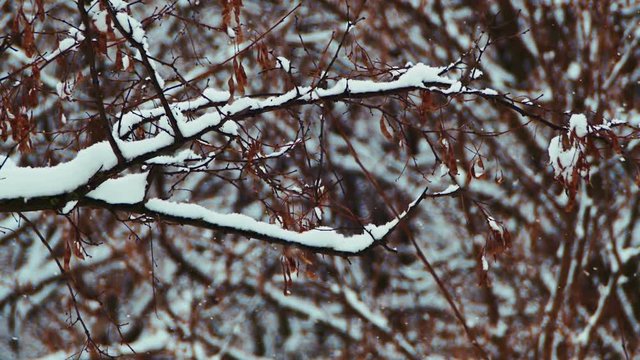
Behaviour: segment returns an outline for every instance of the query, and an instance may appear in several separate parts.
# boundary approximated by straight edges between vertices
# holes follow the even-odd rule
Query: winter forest
[[[0,0],[0,359],[632,359],[640,355],[640,6],[637,1],[465,0],[263,0]]]

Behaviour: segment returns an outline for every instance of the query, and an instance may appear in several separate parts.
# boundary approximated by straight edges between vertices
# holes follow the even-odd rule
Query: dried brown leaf
[[[389,131],[385,123],[386,123],[385,118],[384,116],[381,116],[380,121],[380,128],[382,133],[387,140],[391,141],[393,140],[393,136],[392,135]]]

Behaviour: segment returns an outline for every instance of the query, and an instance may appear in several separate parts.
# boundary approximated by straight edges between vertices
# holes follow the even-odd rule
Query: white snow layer
[[[341,95],[376,93],[401,89],[410,90],[414,88],[432,89],[445,93],[461,91],[468,93],[479,93],[480,91],[463,87],[459,82],[440,75],[443,69],[417,64],[409,68],[398,70],[399,76],[394,80],[386,82],[341,79],[332,87],[326,89],[306,87],[297,88],[283,94],[260,99],[244,97],[222,106],[191,121],[182,112],[215,102],[221,102],[229,99],[229,93],[208,89],[204,91],[202,97],[194,100],[171,104],[172,112],[178,123],[179,131],[186,137],[192,137],[204,132],[215,129],[229,135],[237,135],[238,124],[230,118],[248,110],[266,110],[278,107],[289,102],[312,102],[323,98]],[[287,230],[276,225],[258,221],[243,214],[221,214],[194,204],[181,204],[153,198],[144,204],[149,211],[180,218],[206,222],[214,226],[253,234],[257,237],[263,237],[304,246],[329,249],[340,252],[355,253],[364,250],[388,234],[408,212],[383,225],[365,225],[362,234],[349,236],[341,234],[330,228],[322,227],[302,232]],[[0,171],[0,199],[25,199],[42,196],[55,196],[71,192],[87,184],[96,173],[110,171],[117,163],[117,158],[108,142],[100,142],[78,152],[73,160],[56,166],[39,168],[19,167],[8,161]],[[131,161],[154,152],[160,152],[176,143],[163,108],[156,108],[124,114],[121,122],[114,127],[114,136],[117,145],[124,158]],[[86,195],[91,198],[114,204],[135,204],[144,201],[147,173],[130,175],[108,180]],[[158,126],[166,130],[151,138],[133,141],[122,140],[121,136],[150,117],[159,117]],[[184,152],[171,159],[160,155],[148,163],[183,161],[194,154]],[[455,186],[449,186],[442,194],[458,190]],[[69,212],[75,204],[70,204],[64,208]],[[133,32],[135,27],[130,22],[129,30]],[[417,205],[417,199],[409,207]]]
[[[554,170],[555,176],[563,179],[568,182],[572,181],[574,174],[574,169],[582,153],[585,149],[584,145],[574,138],[570,138],[570,144],[566,149],[561,139],[563,135],[558,135],[551,140],[548,149],[548,153],[550,158],[550,162]],[[568,136],[572,132],[579,138],[584,138],[591,130],[588,124],[586,116],[582,114],[575,114],[570,117]]]
[[[570,119],[570,130],[575,132],[576,135],[581,138],[585,137],[589,132],[587,119],[584,114],[573,114]]]
[[[179,128],[183,136],[190,137],[222,124],[222,132],[233,135],[237,134],[237,124],[227,119],[243,111],[273,108],[291,101],[312,101],[342,94],[361,94],[410,88],[436,89],[442,92],[466,91],[471,93],[479,91],[464,88],[457,81],[438,75],[443,68],[432,67],[419,63],[406,70],[396,80],[381,82],[342,79],[332,87],[325,89],[307,87],[294,89],[284,94],[260,99],[246,97],[237,99],[231,104],[227,104],[192,121],[187,121],[181,112],[207,102],[214,102],[228,99],[228,93],[210,89],[205,91],[202,98],[191,101],[173,104],[174,112],[177,116]],[[0,199],[22,198],[26,199],[41,196],[51,196],[60,195],[74,190],[87,183],[91,177],[99,171],[107,171],[118,163],[115,155],[107,142],[100,142],[78,152],[75,159],[55,166],[38,168],[5,166],[0,171]],[[136,141],[122,141],[119,136],[150,116],[162,116],[164,110],[152,109],[124,115],[121,123],[114,127],[114,136],[124,157],[129,160],[163,149],[173,144],[176,139],[165,130],[155,137]],[[166,127],[166,117],[159,122]],[[450,87],[442,89],[443,85]]]
[[[23,198],[27,199],[42,196],[53,196],[70,192],[87,183],[91,177],[99,171],[109,170],[117,164],[117,160],[107,141],[95,144],[77,153],[76,157],[71,161],[54,166],[37,168],[27,167],[3,166],[0,170],[0,199]]]
[[[365,231],[361,234],[349,236],[337,233],[333,228],[322,227],[302,232],[298,232],[284,229],[277,225],[258,221],[248,216],[236,213],[228,214],[218,213],[195,204],[179,203],[157,199],[150,199],[144,206],[151,211],[170,216],[205,222],[215,226],[253,233],[267,237],[304,246],[330,249],[341,252],[356,253],[369,247],[374,242],[383,238],[398,223],[399,219],[395,219],[381,226],[370,224],[364,227]]]
[[[143,173],[126,175],[122,177],[114,179],[110,179],[104,182],[94,190],[88,193],[87,192],[87,197],[113,204],[134,204],[144,200],[145,191],[147,183],[146,179],[147,179],[148,172]]]

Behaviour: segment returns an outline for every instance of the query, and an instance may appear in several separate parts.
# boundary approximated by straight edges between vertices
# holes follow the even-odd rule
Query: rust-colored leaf
[[[71,249],[70,240],[68,237],[65,242],[64,252],[63,257],[63,267],[66,273],[70,270],[70,264],[72,252]]]
[[[238,23],[236,34],[238,43],[240,43],[244,42],[244,40],[240,18],[240,12],[241,8],[243,5],[242,0],[231,0],[233,4],[233,8],[235,17],[235,21],[237,25]]]
[[[35,45],[35,41],[33,29],[33,25],[27,22],[24,28],[23,43],[22,43],[25,53],[28,57],[32,57],[36,51]]]
[[[84,260],[85,258],[84,254],[82,250],[82,246],[81,242],[79,238],[76,238],[74,241],[74,248],[73,246],[74,256],[75,256],[80,259]]]
[[[97,37],[97,42],[95,46],[98,52],[107,55],[107,41],[108,43],[107,35],[103,33],[99,33]]]
[[[380,121],[380,128],[382,133],[387,140],[391,141],[393,140],[393,136],[392,135],[389,131],[385,123],[386,123],[385,118],[384,116],[381,116]]]
[[[244,94],[245,92],[245,87],[247,83],[247,77],[243,66],[241,62],[238,62],[235,74],[236,79],[238,88],[240,94]]]
[[[115,66],[115,68],[119,70],[124,68],[123,67],[122,53],[118,48],[116,51]]]
[[[222,24],[224,29],[226,30],[230,25],[231,21],[232,5],[229,0],[221,0],[222,10]]]
[[[439,143],[443,150],[443,160],[445,164],[449,169],[449,173],[452,175],[458,175],[458,167],[456,158],[454,152],[453,148],[450,144],[443,131],[439,140]]]
[[[268,49],[266,45],[264,43],[260,43],[258,46],[258,62],[264,71],[265,70],[270,69],[274,67],[274,60],[269,55]]]
[[[12,24],[12,31],[17,37],[20,32],[20,15],[21,14],[17,13],[14,18]]]
[[[434,111],[436,108],[434,98],[432,92],[428,91],[421,91],[421,103],[419,109],[420,113],[423,114]]]
[[[45,15],[44,0],[36,0],[36,5],[37,11],[36,13],[40,21],[44,21],[45,19]]]
[[[230,97],[229,101],[231,102],[234,96],[235,90],[235,84],[233,78],[233,76],[231,76],[228,81],[229,91],[230,93]]]

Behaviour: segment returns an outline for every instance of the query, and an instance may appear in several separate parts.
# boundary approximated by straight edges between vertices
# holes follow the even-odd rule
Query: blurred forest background
[[[326,225],[346,234],[361,232],[363,223],[383,224],[393,218],[428,186],[430,194],[382,245],[348,257],[280,245],[111,209],[79,207],[71,211],[0,212],[0,358],[64,359],[139,354],[140,358],[306,359],[571,358],[630,359],[640,354],[640,199],[638,195],[640,146],[640,5],[635,1],[453,1],[383,0],[351,1],[147,0],[128,2],[127,12],[142,24],[170,101],[182,101],[199,95],[206,86],[232,92],[233,96],[266,96],[313,84],[327,88],[340,78],[388,81],[396,69],[421,62],[434,67],[454,64],[451,76],[467,86],[497,90],[499,98],[417,91],[324,101],[311,105],[283,108],[242,119],[238,138],[210,135],[185,146],[198,154],[218,154],[195,171],[181,166],[154,167],[150,192],[159,197],[197,203],[221,212],[236,212],[298,231]],[[103,1],[85,3],[96,37],[71,50],[54,53],[64,39],[80,29],[84,19],[75,1],[0,0],[0,165],[8,155],[17,165],[50,166],[72,159],[78,150],[106,138],[99,120],[102,109],[110,116],[159,103],[145,68],[133,55],[134,49],[99,22],[108,18]],[[580,146],[584,151],[572,177],[554,170],[548,148],[557,135],[564,146]],[[571,114],[585,114],[590,135],[582,138],[570,124]],[[92,87],[92,66],[101,82],[101,94]],[[63,276],[52,254],[69,269]],[[458,190],[438,196],[453,183]]]

